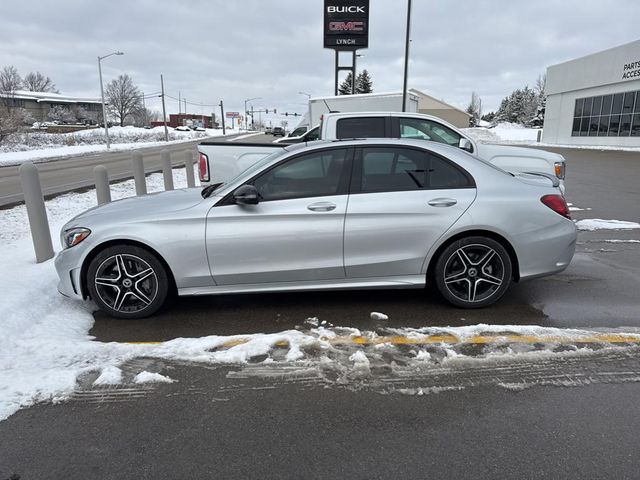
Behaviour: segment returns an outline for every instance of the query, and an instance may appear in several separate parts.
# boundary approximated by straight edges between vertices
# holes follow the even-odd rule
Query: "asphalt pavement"
[[[76,393],[66,403],[37,405],[20,411],[0,424],[0,480],[17,473],[23,479],[147,478],[152,479],[199,478],[456,478],[638,479],[637,431],[640,427],[640,407],[635,399],[640,395],[640,355],[633,349],[619,355],[597,355],[575,361],[561,358],[540,363],[504,365],[499,369],[474,368],[443,372],[437,377],[411,374],[402,379],[402,389],[385,368],[368,381],[339,382],[327,376],[287,375],[277,366],[267,373],[257,366],[206,366],[139,358],[123,366],[125,377],[143,369],[169,375],[176,383],[99,391],[80,379]],[[116,321],[98,313],[91,333],[97,341],[148,342],[184,337],[272,332],[301,327],[310,316],[337,325],[373,330],[383,327],[491,324],[541,325],[568,328],[640,328],[640,244],[619,242],[640,240],[640,230],[580,232],[576,256],[568,269],[559,275],[514,285],[497,305],[476,311],[453,310],[429,290],[237,295],[180,299],[155,318],[138,321]],[[558,149],[568,160],[567,199],[574,205],[573,218],[600,218],[640,222],[640,153]],[[382,324],[369,316],[372,311],[384,312],[390,319]],[[510,388],[523,382],[536,384],[530,388]],[[393,369],[402,363],[397,355]],[[258,136],[246,140],[265,141]]]

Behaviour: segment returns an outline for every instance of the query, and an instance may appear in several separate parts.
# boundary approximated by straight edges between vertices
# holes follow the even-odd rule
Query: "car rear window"
[[[385,117],[357,117],[355,118],[347,118],[337,120],[336,129],[336,139],[357,138],[385,138]]]

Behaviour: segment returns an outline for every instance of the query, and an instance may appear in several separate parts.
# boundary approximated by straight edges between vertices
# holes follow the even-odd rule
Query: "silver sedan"
[[[255,292],[386,288],[420,288],[433,283],[446,300],[457,307],[474,308],[488,306],[502,297],[511,283],[560,272],[569,265],[575,250],[576,230],[557,183],[541,174],[513,176],[455,147],[411,140],[371,139],[294,145],[269,156],[224,185],[213,185],[203,189],[185,189],[125,199],[88,210],[67,223],[60,234],[63,247],[55,262],[60,278],[59,291],[68,297],[93,299],[100,309],[115,317],[138,318],[156,313],[170,294],[195,295]]]

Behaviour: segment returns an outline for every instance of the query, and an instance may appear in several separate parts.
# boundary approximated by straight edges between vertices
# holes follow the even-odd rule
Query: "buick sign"
[[[325,0],[324,5],[324,47],[339,50],[354,50],[368,48],[369,0]]]

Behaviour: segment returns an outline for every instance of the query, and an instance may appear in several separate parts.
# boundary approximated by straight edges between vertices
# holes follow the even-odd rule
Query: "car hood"
[[[99,206],[90,209],[73,218],[68,224],[77,223],[81,220],[91,219],[95,217],[104,217],[108,216],[116,218],[120,220],[161,215],[167,213],[174,212],[186,209],[196,205],[202,202],[201,189],[197,188],[191,188],[155,193],[141,196],[131,197],[115,201]]]

